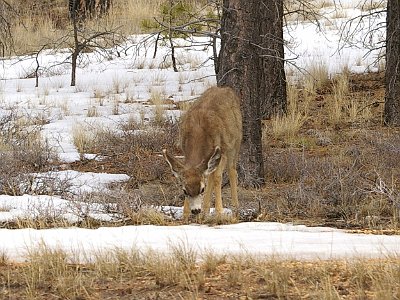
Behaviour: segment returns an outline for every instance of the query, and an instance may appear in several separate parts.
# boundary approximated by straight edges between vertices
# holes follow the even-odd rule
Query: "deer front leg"
[[[222,176],[219,174],[215,174],[215,208],[216,214],[222,214],[223,209],[222,200],[221,183],[222,185]]]
[[[190,214],[191,213],[190,210],[189,200],[185,197],[184,201],[183,210],[183,220],[186,222],[188,222]]]
[[[214,186],[214,174],[210,174],[207,180],[206,189],[204,195],[202,206],[202,211],[204,215],[208,215],[210,211],[210,204],[213,190]]]
[[[223,157],[220,162],[220,164],[215,172],[214,177],[215,204],[215,208],[216,214],[222,214],[223,210],[222,197],[221,184],[222,186],[222,178],[223,170],[225,169],[226,161],[226,157]]]

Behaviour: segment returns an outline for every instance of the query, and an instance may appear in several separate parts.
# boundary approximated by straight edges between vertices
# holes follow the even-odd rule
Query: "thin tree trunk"
[[[217,83],[221,86],[228,85],[234,89],[242,100],[241,104],[243,119],[243,141],[241,150],[240,167],[239,173],[241,183],[245,185],[260,186],[264,181],[264,172],[262,142],[262,119],[286,109],[286,90],[283,63],[282,20],[277,22],[276,18],[282,18],[283,0],[223,0],[223,7],[221,33],[221,48],[218,63]],[[275,68],[282,68],[276,71]]]
[[[385,98],[384,119],[385,125],[396,126],[400,126],[400,1],[389,0],[387,6],[387,27],[386,50],[386,63],[385,86]]]
[[[71,66],[72,64],[71,71],[71,86],[76,86],[76,75],[77,61],[77,57],[78,57],[77,53],[74,52],[72,55],[72,59]]]
[[[74,43],[74,47],[71,59],[71,66],[72,64],[71,71],[71,86],[75,86],[76,84],[76,75],[77,61],[80,51],[81,51],[80,46],[78,34],[78,29],[79,31],[78,24],[78,19],[77,14],[78,13],[74,12],[72,21],[73,23],[73,29]]]
[[[157,58],[156,57],[157,52],[158,48],[158,44],[160,39],[160,33],[158,33],[156,38],[156,42],[155,40],[154,46],[153,59]]]
[[[169,37],[169,39],[168,37],[170,43],[171,55],[172,65],[174,72],[178,72],[177,64],[176,62],[175,51],[175,47],[173,43],[173,41],[171,35],[172,34],[170,31]]]
[[[174,1],[170,1],[169,6],[170,6],[170,10],[168,16],[169,27],[168,38],[170,45],[171,53],[171,57],[172,65],[174,72],[178,72],[176,61],[175,52],[175,47],[173,43],[172,34],[173,36],[172,27],[172,21],[173,17],[172,14],[172,10],[175,4],[174,5]]]

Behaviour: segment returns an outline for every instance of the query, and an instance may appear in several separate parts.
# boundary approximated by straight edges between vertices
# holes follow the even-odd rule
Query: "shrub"
[[[45,121],[40,117],[33,116],[21,117],[16,110],[11,110],[1,117],[0,122],[0,155],[2,162],[0,165],[0,193],[16,195],[27,193],[42,193],[46,191],[54,190],[55,187],[50,180],[44,185],[37,185],[34,183],[36,177],[35,172],[43,172],[48,170],[57,159],[56,155],[47,142],[41,135],[41,131]]]
[[[101,161],[94,161],[93,164],[102,165],[109,167],[111,172],[124,173],[131,176],[130,184],[135,187],[141,183],[153,180],[163,180],[165,175],[169,173],[168,167],[161,155],[162,148],[171,148],[176,151],[175,141],[177,140],[178,126],[171,120],[157,121],[156,123],[142,124],[132,121],[121,124],[119,130],[115,131],[99,128],[91,128],[91,131],[85,129],[85,136],[87,136],[87,142],[81,143],[86,146],[80,148],[87,153],[93,153],[102,158]],[[81,162],[86,164],[89,162]]]

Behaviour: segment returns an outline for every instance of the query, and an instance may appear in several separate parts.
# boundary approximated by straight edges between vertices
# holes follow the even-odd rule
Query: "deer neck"
[[[183,140],[182,149],[184,153],[185,159],[185,166],[189,168],[197,167],[204,164],[204,167],[206,167],[206,163],[212,154],[215,148],[214,141],[208,136],[204,130],[196,130],[195,134],[193,134]]]

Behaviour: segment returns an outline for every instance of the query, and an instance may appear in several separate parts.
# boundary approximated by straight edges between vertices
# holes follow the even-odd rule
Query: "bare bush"
[[[289,150],[284,152],[274,153],[272,151],[267,155],[265,159],[266,171],[266,176],[267,180],[276,183],[289,183],[298,182],[301,178],[303,169],[306,163],[305,159],[302,154],[294,151]]]
[[[127,174],[131,176],[130,184],[134,187],[141,183],[153,180],[163,180],[168,173],[168,167],[165,163],[161,155],[161,149],[166,147],[176,149],[175,143],[178,130],[177,124],[171,120],[163,120],[162,125],[158,119],[157,124],[153,123],[146,125],[131,121],[120,125],[120,130],[112,131],[107,129],[91,128],[90,137],[90,141],[82,142],[86,145],[83,149],[89,153],[94,153],[101,157],[101,162],[93,162],[110,167],[110,171]]]
[[[152,201],[144,197],[142,192],[137,189],[132,190],[114,189],[111,192],[93,193],[86,194],[79,198],[80,202],[91,204],[91,210],[87,211],[79,210],[79,218],[85,222],[93,222],[90,217],[93,213],[106,214],[109,216],[109,220],[103,223],[118,225],[126,225],[130,224],[139,225],[149,224],[158,225],[165,225],[174,220],[161,211],[159,206],[157,206],[156,201]],[[98,206],[98,211],[93,212],[93,207]]]
[[[396,226],[400,218],[400,193],[398,180],[400,167],[400,140],[397,135],[382,136],[375,133],[366,132],[358,141],[356,145],[349,145],[340,150],[336,150],[336,155],[329,155],[322,158],[311,156],[300,151],[293,149],[274,151],[272,148],[266,157],[266,170],[267,180],[277,183],[274,194],[270,194],[268,202],[261,202],[264,210],[279,220],[284,220],[289,217],[303,219],[322,219],[334,221],[337,227],[342,222],[344,226],[379,226],[388,222],[392,224],[387,226]]]
[[[0,155],[2,162],[0,166],[0,192],[7,194],[18,195],[26,193],[35,193],[40,194],[50,190],[55,190],[55,186],[52,181],[47,181],[47,184],[36,185],[35,182],[36,175],[33,173],[38,172],[48,171],[53,163],[57,160],[57,156],[46,141],[41,136],[41,132],[43,124],[43,120],[34,116],[24,117],[20,116],[16,110],[11,110],[3,115],[0,119]]]

